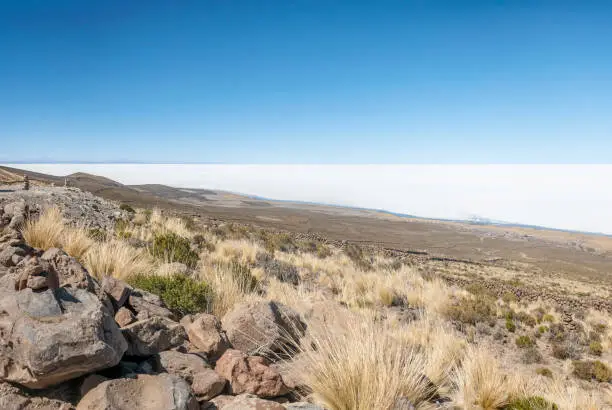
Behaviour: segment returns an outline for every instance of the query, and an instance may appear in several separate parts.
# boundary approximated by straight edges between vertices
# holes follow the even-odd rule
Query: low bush
[[[366,254],[360,246],[356,244],[350,243],[345,246],[343,251],[355,265],[359,269],[365,271],[369,271],[373,269],[372,262],[370,256]]]
[[[553,377],[553,373],[552,372],[549,368],[544,367],[540,367],[535,370],[537,372],[535,373],[544,377],[551,378]]]
[[[541,397],[537,396],[533,396],[531,397],[527,397],[515,400],[508,405],[503,408],[505,410],[557,410],[558,408],[557,404],[552,403]]]
[[[132,214],[136,212],[133,207],[128,204],[124,204],[126,203],[120,205],[120,209],[129,213],[133,213]]]
[[[170,233],[159,234],[155,236],[150,251],[154,257],[165,262],[180,262],[191,268],[195,268],[198,262],[199,258],[198,254],[191,249],[190,241],[174,233]]]
[[[532,316],[524,312],[518,312],[516,315],[516,320],[530,327],[534,327],[537,323],[537,319]]]
[[[215,251],[216,247],[214,243],[207,241],[205,237],[201,234],[197,234],[193,236],[192,240],[195,245],[200,250],[205,250],[211,253]]]
[[[506,318],[505,325],[506,328],[509,332],[514,333],[516,329],[516,326],[513,320],[509,318]]]
[[[289,283],[295,286],[299,285],[300,279],[297,268],[292,264],[274,259],[270,254],[264,253],[257,255],[257,266],[261,267],[267,275],[274,277],[282,282]]]
[[[560,342],[564,341],[567,337],[567,335],[564,327],[562,324],[554,323],[549,326],[549,336],[551,340],[552,341],[556,342]]]
[[[550,314],[545,314],[542,318],[543,321],[546,322],[550,323],[554,323],[554,316]]]
[[[502,296],[502,300],[506,303],[508,304],[513,302],[517,302],[518,300],[517,296],[514,293],[510,292],[505,292]]]
[[[526,348],[523,354],[522,358],[522,362],[526,364],[529,364],[540,363],[543,361],[543,357],[539,351],[535,346],[531,346],[531,347]]]
[[[325,244],[318,241],[299,241],[298,244],[299,250],[303,252],[310,253],[316,255],[319,259],[324,259],[332,255],[331,249]]]
[[[526,348],[531,347],[535,345],[535,343],[529,336],[525,335],[520,335],[522,336],[518,336],[515,340],[517,347],[522,348]]]
[[[596,341],[592,341],[589,345],[589,353],[596,356],[601,356],[603,352],[603,347],[601,343],[601,342]]]
[[[139,274],[128,278],[128,283],[132,286],[155,294],[160,296],[169,309],[181,316],[198,313],[206,310],[211,296],[211,289],[206,283],[197,281],[185,275],[160,276],[145,274]]]
[[[466,324],[470,324],[474,325],[480,322],[489,322],[495,313],[494,308],[490,300],[486,298],[475,298],[467,297],[461,299],[456,303],[448,308],[446,312],[449,319]]]
[[[552,353],[553,357],[563,360],[569,359],[573,359],[575,360],[580,358],[582,354],[582,349],[578,342],[574,339],[570,339],[559,343],[554,343],[552,346]]]
[[[273,253],[278,250],[279,251],[291,253],[296,251],[298,247],[291,235],[284,233],[269,232],[265,231],[260,231],[258,235],[259,239],[263,245],[268,252]]]
[[[573,361],[573,375],[580,379],[585,380],[595,380],[601,382],[608,382],[612,380],[612,370],[606,366],[603,362],[599,361]]]

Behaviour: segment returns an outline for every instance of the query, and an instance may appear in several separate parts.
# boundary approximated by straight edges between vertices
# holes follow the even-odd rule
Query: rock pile
[[[76,260],[59,249],[40,250],[27,246],[18,228],[28,216],[28,205],[23,201],[0,206],[0,347],[0,409],[161,410],[300,408],[289,404],[291,392],[278,371],[268,358],[256,355],[264,347],[266,352],[284,352],[303,335],[304,326],[297,314],[281,304],[270,302],[251,303],[239,306],[222,320],[205,313],[180,319],[157,296],[110,277],[98,281]]]

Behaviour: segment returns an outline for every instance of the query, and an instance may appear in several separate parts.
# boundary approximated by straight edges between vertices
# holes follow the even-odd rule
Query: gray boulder
[[[195,354],[187,354],[174,351],[166,351],[159,354],[158,370],[167,372],[182,378],[190,385],[195,395],[199,401],[208,400],[220,394],[223,390],[226,384],[226,380],[215,372],[204,359]]]
[[[0,287],[0,310],[3,314],[0,324],[0,380],[12,382],[34,389],[47,387],[97,370],[115,366],[120,360],[127,348],[127,344],[113,318],[94,294],[82,289],[66,288],[48,289],[36,292],[28,287],[17,292],[14,288]]]
[[[128,343],[128,348],[126,354],[132,356],[150,356],[181,345],[187,340],[187,335],[182,325],[164,317],[152,317],[152,318],[139,321],[122,328],[121,330]]]
[[[293,352],[297,343],[304,333],[305,325],[301,320],[298,313],[286,306],[276,302],[254,302],[239,305],[223,317],[222,323],[230,343],[233,347],[246,353],[254,353],[259,352],[264,353],[271,352],[288,354]]]

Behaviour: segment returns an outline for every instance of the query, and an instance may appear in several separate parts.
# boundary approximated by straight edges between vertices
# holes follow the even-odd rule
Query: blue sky
[[[522,1],[265,1],[213,1],[21,0],[0,3],[0,161],[110,161],[258,163],[608,163],[612,156],[612,2]]]

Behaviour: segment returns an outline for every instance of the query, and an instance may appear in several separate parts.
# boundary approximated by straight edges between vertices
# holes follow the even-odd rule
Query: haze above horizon
[[[1,162],[71,162],[362,163],[607,163],[612,152],[612,91],[612,2],[499,1],[406,1],[185,1],[153,0],[145,2],[60,0],[54,1],[26,0],[4,4],[0,19],[0,116]]]

